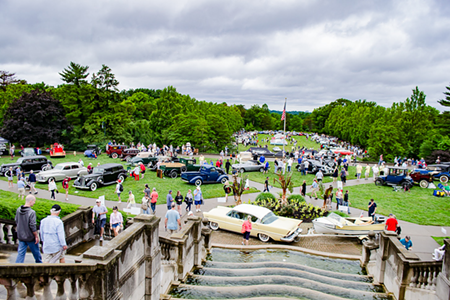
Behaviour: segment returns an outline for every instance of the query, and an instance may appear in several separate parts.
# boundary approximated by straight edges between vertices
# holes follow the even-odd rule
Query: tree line
[[[312,112],[307,121],[312,130],[322,133],[328,134],[362,147],[367,150],[372,159],[377,158],[382,153],[387,160],[393,160],[395,156],[414,158],[424,157],[433,162],[439,154],[450,160],[450,140],[449,136],[450,130],[450,117],[449,112],[440,113],[437,109],[426,104],[426,95],[417,87],[412,90],[412,95],[402,102],[394,103],[388,109],[373,102],[362,100],[352,101],[345,99],[339,99],[329,104],[316,109]],[[445,106],[450,106],[450,87],[446,87],[448,91],[443,93],[447,98],[438,102]]]

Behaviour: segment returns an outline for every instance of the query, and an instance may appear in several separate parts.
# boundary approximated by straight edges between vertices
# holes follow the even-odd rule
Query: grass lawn
[[[309,139],[307,140],[305,136],[294,136],[294,139],[298,140],[297,147],[299,146],[301,147],[303,146],[309,149],[313,148],[317,150],[320,148],[320,144],[317,143]],[[258,146],[259,144],[262,148],[263,147],[267,144],[269,150],[272,151],[274,147],[278,147],[282,149],[284,147],[280,146],[277,146],[271,145],[267,142],[263,144],[262,139],[267,139],[267,138],[271,139],[272,135],[264,134],[258,134]],[[239,152],[245,151],[249,148],[255,146],[249,146],[251,145],[244,147],[244,145],[243,144],[239,144],[238,148]],[[294,144],[289,144],[285,146],[285,150],[289,152],[290,152],[293,145]]]
[[[390,213],[395,214],[398,219],[422,225],[450,226],[450,201],[446,198],[440,198],[432,196],[432,189],[423,189],[417,186],[413,187],[410,193],[401,191],[395,193],[391,187],[385,186],[379,187],[373,184],[363,184],[355,186],[344,187],[344,190],[349,190],[349,198],[352,207],[367,211],[368,203],[372,197],[377,205],[377,212],[386,216]]]
[[[122,201],[128,200],[128,192],[132,190],[137,202],[141,202],[142,197],[145,184],[148,184],[151,190],[154,186],[159,194],[158,204],[162,204],[166,203],[166,196],[171,189],[175,197],[177,190],[181,191],[182,195],[185,195],[189,189],[194,190],[195,186],[182,182],[179,176],[177,179],[165,178],[161,179],[156,177],[156,172],[147,170],[143,179],[136,181],[132,178],[128,177],[123,184],[124,188],[122,195]],[[70,187],[69,194],[92,198],[97,198],[105,194],[105,199],[111,201],[118,201],[117,195],[114,191],[115,185],[105,186],[97,189],[96,191],[80,190]],[[104,154],[100,155],[98,159],[92,159],[84,157],[81,153],[76,156],[68,155],[64,158],[51,159],[53,165],[63,162],[77,162],[81,157],[86,167],[90,162],[95,166],[99,163],[101,164],[114,162],[123,164],[126,168],[125,163],[117,159],[110,158]],[[204,199],[224,197],[223,184],[204,184],[202,190]],[[7,163],[12,163],[8,156],[3,156],[0,160],[0,164]],[[48,185],[37,183],[36,188],[48,190]],[[58,190],[63,193],[61,182],[57,182]],[[260,191],[254,188],[245,193],[251,193]],[[6,177],[1,177],[2,180],[7,180]],[[18,179],[15,176],[14,183]]]
[[[450,237],[436,237],[432,236],[432,237],[441,247],[444,243],[444,239],[450,239]]]
[[[243,174],[248,175],[249,179],[253,181],[258,182],[263,184],[266,178],[269,177],[269,183],[275,187],[280,187],[279,183],[273,183],[273,178],[278,178],[274,173],[274,162],[269,162],[270,167],[269,172],[265,174],[258,172],[247,172]],[[301,173],[294,167],[298,164],[295,162],[292,167],[292,179],[294,187],[298,187],[302,185],[304,180],[306,180],[307,185],[311,185],[315,176],[314,174],[308,174],[302,177]],[[347,180],[356,179],[356,167],[350,166],[349,169],[349,176],[347,176]],[[324,183],[329,183],[333,181],[331,176],[326,176],[322,179]]]

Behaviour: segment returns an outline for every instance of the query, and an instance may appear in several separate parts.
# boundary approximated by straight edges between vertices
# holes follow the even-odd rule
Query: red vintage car
[[[67,155],[66,154],[64,150],[63,145],[58,143],[54,143],[50,148],[50,157],[53,158],[63,158]]]
[[[114,159],[121,157],[123,157],[123,151],[128,148],[126,145],[107,145],[106,148],[106,154],[110,157]]]

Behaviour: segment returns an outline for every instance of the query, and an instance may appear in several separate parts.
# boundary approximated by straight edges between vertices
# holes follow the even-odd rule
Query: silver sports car
[[[233,170],[236,170],[242,173],[252,171],[258,171],[263,172],[264,170],[264,164],[258,161],[254,160],[248,160],[250,161],[246,161],[239,164],[233,164],[232,167]]]

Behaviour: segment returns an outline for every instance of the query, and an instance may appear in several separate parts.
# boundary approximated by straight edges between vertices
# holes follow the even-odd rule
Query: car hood
[[[64,174],[61,170],[57,170],[51,169],[53,170],[41,171],[37,174],[36,175],[46,176],[51,175],[60,174]]]
[[[301,220],[294,219],[282,217],[278,217],[278,219],[270,224],[266,225],[271,226],[275,229],[273,230],[286,235],[289,233],[291,233],[294,231],[299,227],[302,222]]]
[[[10,163],[8,164],[2,164],[0,167],[1,168],[8,167],[12,166],[13,167],[20,165],[20,163]]]
[[[82,175],[81,177],[86,179],[90,179],[98,177],[98,176],[102,176],[104,174],[98,173],[92,173],[94,174]]]

